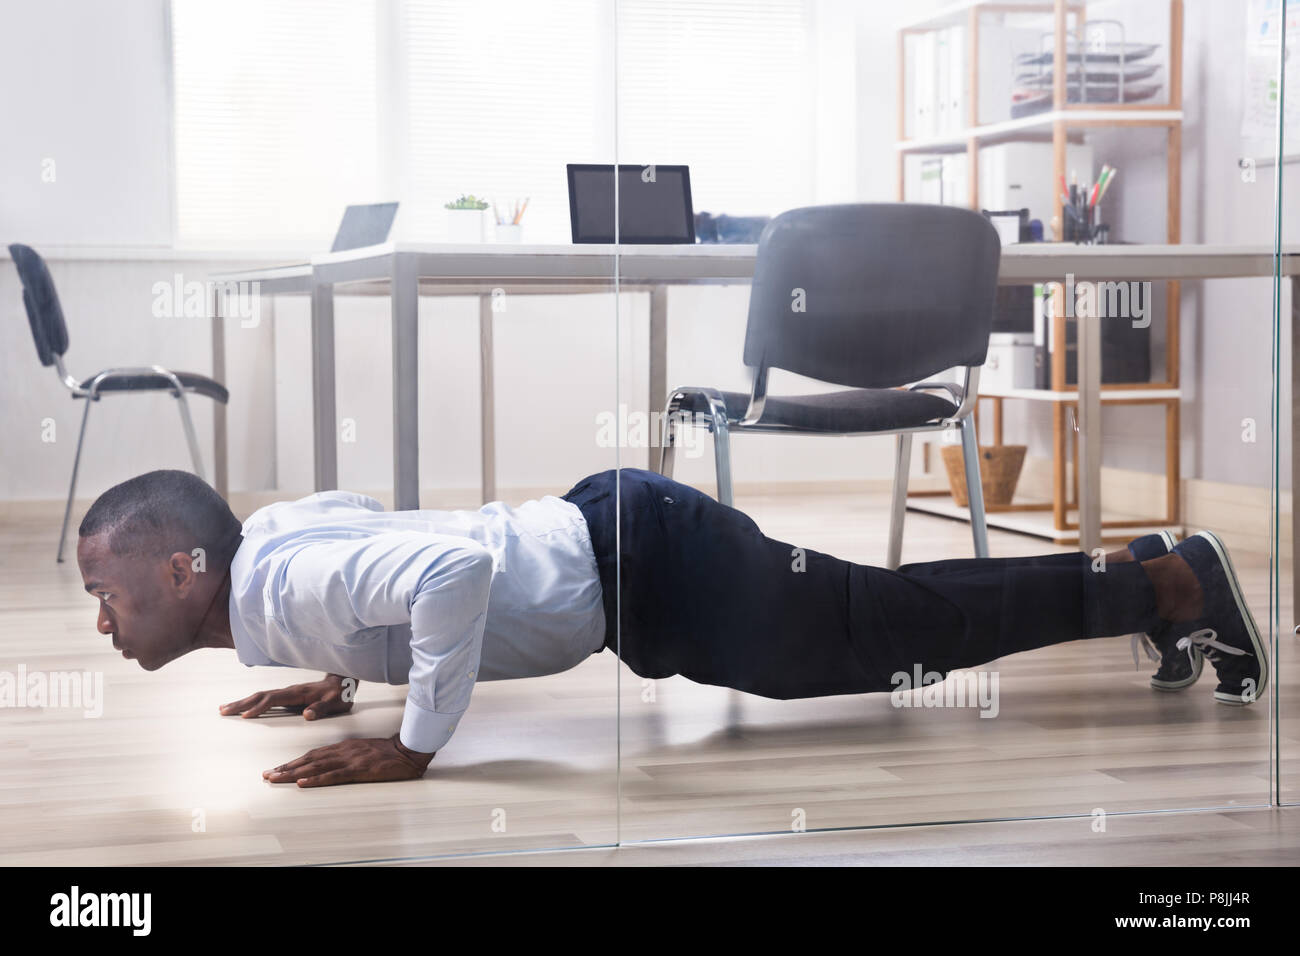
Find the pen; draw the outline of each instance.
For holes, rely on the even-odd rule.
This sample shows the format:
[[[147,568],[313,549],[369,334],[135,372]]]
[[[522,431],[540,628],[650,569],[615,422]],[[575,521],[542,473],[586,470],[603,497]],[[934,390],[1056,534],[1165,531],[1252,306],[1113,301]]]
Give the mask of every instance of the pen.
[[[1109,172],[1104,183],[1102,185],[1101,193],[1098,198],[1102,198],[1117,174],[1117,169],[1112,167]]]

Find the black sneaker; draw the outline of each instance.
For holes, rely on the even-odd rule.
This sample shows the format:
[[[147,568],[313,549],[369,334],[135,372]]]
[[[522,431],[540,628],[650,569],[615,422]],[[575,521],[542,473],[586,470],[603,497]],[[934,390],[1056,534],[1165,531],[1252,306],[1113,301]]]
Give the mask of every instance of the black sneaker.
[[[1177,647],[1178,640],[1185,635],[1187,628],[1183,625],[1176,625],[1161,621],[1151,633],[1133,634],[1132,645],[1135,667],[1140,663],[1139,651],[1143,651],[1153,661],[1158,662],[1158,668],[1149,681],[1152,688],[1164,692],[1172,692],[1184,689],[1197,681],[1201,675],[1203,667],[1203,655],[1198,645],[1190,645],[1183,651]],[[1176,545],[1176,539],[1170,531],[1138,537],[1128,544],[1129,551],[1138,562],[1156,559],[1170,553]]]
[[[1179,648],[1178,642],[1181,638],[1180,632],[1172,626],[1166,626],[1162,629],[1161,640],[1157,643],[1161,650],[1159,667],[1150,680],[1150,686],[1154,689],[1165,692],[1173,692],[1185,689],[1197,681],[1202,673],[1204,656],[1199,645],[1189,645],[1183,650]]]
[[[1203,616],[1177,642],[1177,648],[1189,650],[1198,647],[1214,666],[1219,680],[1213,696],[1217,702],[1232,705],[1246,705],[1260,698],[1267,686],[1268,666],[1266,651],[1257,626],[1247,606],[1240,584],[1225,547],[1220,539],[1210,531],[1201,531],[1176,545],[1173,550],[1188,563],[1202,589],[1204,604]]]

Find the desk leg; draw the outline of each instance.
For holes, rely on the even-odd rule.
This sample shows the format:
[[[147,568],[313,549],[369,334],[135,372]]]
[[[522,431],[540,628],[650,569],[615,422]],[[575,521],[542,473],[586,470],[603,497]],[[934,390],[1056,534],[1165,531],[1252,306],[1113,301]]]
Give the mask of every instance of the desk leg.
[[[1078,331],[1078,462],[1080,477],[1078,499],[1079,549],[1089,553],[1102,545],[1100,474],[1101,470],[1100,383],[1101,350],[1100,345],[1100,318],[1079,316],[1076,320]]]
[[[493,296],[489,295],[479,295],[481,419],[481,497],[483,505],[496,500],[495,451],[494,358]]]
[[[649,374],[648,413],[662,412],[667,400],[667,296],[668,290],[666,285],[654,285],[650,292],[649,343]],[[652,441],[657,442],[659,437],[653,436]]]
[[[314,458],[314,479],[316,491],[333,490],[338,488],[335,370],[334,297],[333,284],[313,281],[311,298],[312,342],[311,346],[312,364]]]
[[[214,488],[223,499],[228,499],[228,428],[226,403],[214,402]],[[217,284],[213,284],[212,293],[212,378],[225,385],[226,365],[224,323],[221,306],[223,297],[222,290]]]
[[[418,277],[413,259],[407,256],[393,255],[391,295],[392,336],[394,478],[395,510],[414,510],[419,508],[418,378]]]

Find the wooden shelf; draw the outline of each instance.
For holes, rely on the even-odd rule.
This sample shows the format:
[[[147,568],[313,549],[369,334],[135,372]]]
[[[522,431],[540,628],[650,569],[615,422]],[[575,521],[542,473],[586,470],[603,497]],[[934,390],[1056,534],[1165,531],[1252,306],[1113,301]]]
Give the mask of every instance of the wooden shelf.
[[[1019,2],[1010,0],[955,0],[944,7],[926,16],[902,25],[899,29],[905,33],[926,31],[965,23],[971,13],[988,12],[1023,14],[1035,14],[1052,13],[1055,8],[1051,0],[1040,0],[1036,2]],[[1083,10],[1086,4],[1080,0],[1067,3],[1067,9],[1071,11]]]
[[[923,140],[905,140],[897,142],[895,148],[901,154],[934,154],[967,152],[972,145],[989,146],[1004,142],[1030,140],[1051,141],[1056,123],[1061,122],[1068,128],[1072,126],[1169,126],[1183,122],[1183,111],[1174,109],[1157,109],[1135,106],[1115,106],[1104,109],[1067,109],[1047,111],[1039,114],[998,123],[972,127]]]
[[[1051,110],[994,124],[979,124],[979,21],[981,13],[1051,13],[1054,26],[1053,60],[1058,64],[1067,63],[1067,39],[1073,32],[1081,43],[1086,19],[1086,2],[1070,0],[1017,4],[984,0],[959,0],[898,30],[898,129],[896,139],[897,201],[905,201],[905,167],[908,155],[962,153],[968,157],[966,207],[980,210],[979,167],[981,149],[1000,142],[1041,140],[1053,144],[1052,184],[1065,180],[1067,143],[1081,128],[1114,126],[1165,127],[1167,180],[1165,189],[1166,243],[1179,244],[1181,231],[1183,0],[1169,0],[1168,102],[1113,104],[1106,107],[1067,103],[1067,71],[1055,71]],[[1065,349],[1054,352],[1050,372],[1052,389],[981,389],[980,398],[992,401],[994,444],[1002,444],[1003,402],[1008,399],[1049,403],[1052,419],[1053,497],[1049,503],[1028,504],[988,515],[989,526],[1049,537],[1061,542],[1078,541],[1078,531],[1071,528],[1068,484],[1077,484],[1077,434],[1066,420],[1071,405],[1079,402],[1078,390],[1066,385]],[[906,139],[907,36],[962,23],[966,25],[968,83],[965,128],[924,139]],[[1139,404],[1164,405],[1166,473],[1166,514],[1154,526],[1177,526],[1179,517],[1181,391],[1179,387],[1180,286],[1177,280],[1166,281],[1166,382],[1100,387],[1100,402],[1112,405]],[[909,499],[907,506],[953,517],[966,516],[949,498]],[[1058,303],[1050,317],[1054,341],[1066,342],[1066,317]],[[1059,202],[1049,223],[1054,241],[1061,242],[1065,214]],[[1120,526],[1129,532],[1147,519],[1103,522],[1103,533]],[[1076,452],[1067,466],[1067,449],[1073,444]]]
[[[1072,509],[1067,512],[1075,527],[1058,528],[1053,517],[1052,501],[1019,503],[1037,506],[1009,511],[986,511],[987,527],[1049,539],[1059,544],[1078,544],[1077,513]],[[1116,516],[1102,521],[1103,538],[1108,541],[1126,541],[1141,535],[1168,529],[1171,525],[1162,519],[1143,519],[1126,515]],[[908,496],[906,504],[909,510],[970,522],[969,510],[956,504],[949,495],[939,496]]]
[[[1113,388],[1103,387],[1100,394],[1102,403],[1126,404],[1177,399],[1181,399],[1181,388],[1154,388],[1140,387],[1126,388],[1121,386]],[[980,387],[979,398],[1007,398],[1046,402],[1078,402],[1078,390],[1029,389],[997,389]]]

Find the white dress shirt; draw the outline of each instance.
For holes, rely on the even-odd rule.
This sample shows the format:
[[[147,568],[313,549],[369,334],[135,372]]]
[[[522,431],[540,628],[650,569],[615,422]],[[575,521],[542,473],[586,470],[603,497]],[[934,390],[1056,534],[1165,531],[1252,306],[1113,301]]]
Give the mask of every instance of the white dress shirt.
[[[230,623],[238,659],[246,665],[278,665],[317,669],[366,681],[410,685],[399,738],[405,747],[424,753],[434,753],[446,744],[467,708],[475,681],[540,676],[569,669],[603,647],[605,620],[597,566],[586,521],[576,505],[550,495],[512,509],[498,501],[475,511],[385,511],[375,498],[343,491],[329,491],[259,509],[243,524],[243,540],[231,564]]]

